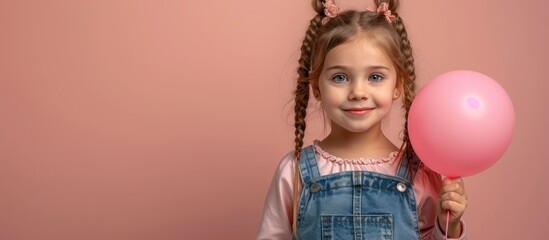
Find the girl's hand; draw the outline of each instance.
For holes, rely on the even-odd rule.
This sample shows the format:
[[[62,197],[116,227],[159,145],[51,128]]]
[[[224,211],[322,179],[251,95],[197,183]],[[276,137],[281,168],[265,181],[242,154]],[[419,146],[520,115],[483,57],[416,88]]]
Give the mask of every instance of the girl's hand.
[[[450,210],[450,216],[448,228],[448,234],[447,234],[449,238],[456,238],[460,237],[462,229],[460,221],[463,214],[467,206],[467,196],[465,192],[464,183],[462,178],[455,178],[453,179],[445,178],[442,183],[442,187],[440,197],[438,204],[437,211],[438,223],[440,228],[444,232],[446,228],[447,211]]]

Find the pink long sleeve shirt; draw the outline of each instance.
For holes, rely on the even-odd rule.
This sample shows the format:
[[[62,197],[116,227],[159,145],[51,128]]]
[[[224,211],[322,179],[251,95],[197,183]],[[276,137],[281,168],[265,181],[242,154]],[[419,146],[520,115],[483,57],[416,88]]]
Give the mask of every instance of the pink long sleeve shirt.
[[[291,239],[292,234],[293,202],[293,183],[295,167],[295,160],[294,153],[292,151],[282,158],[271,183],[265,202],[262,220],[256,239],[282,239],[286,240]],[[440,175],[430,170],[422,164],[415,175],[413,186],[418,212],[418,223],[420,230],[421,239],[438,240],[446,239],[442,231],[438,226],[436,218],[436,207],[442,182]],[[396,160],[397,152],[391,153],[388,157],[380,159],[365,159],[352,161],[334,156],[326,152],[318,146],[318,141],[315,140],[314,147],[320,174],[325,175],[346,171],[370,171],[390,175],[395,175],[400,163]],[[464,222],[462,220],[462,233],[459,239],[466,239],[465,228]],[[302,186],[299,186],[299,192]]]

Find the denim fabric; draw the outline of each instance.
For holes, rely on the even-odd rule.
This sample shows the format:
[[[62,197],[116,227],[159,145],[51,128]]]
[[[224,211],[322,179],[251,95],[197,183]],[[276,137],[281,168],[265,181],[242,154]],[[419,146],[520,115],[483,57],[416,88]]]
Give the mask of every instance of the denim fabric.
[[[420,239],[416,205],[414,194],[409,175],[408,164],[412,164],[413,171],[417,171],[418,161],[409,161],[407,157],[404,157],[395,176],[388,175],[365,171],[350,171],[320,176],[314,151],[312,146],[308,146],[303,151],[299,164],[303,185],[303,189],[298,207],[297,228],[298,238],[302,240],[317,239],[352,239],[356,240],[369,239]]]

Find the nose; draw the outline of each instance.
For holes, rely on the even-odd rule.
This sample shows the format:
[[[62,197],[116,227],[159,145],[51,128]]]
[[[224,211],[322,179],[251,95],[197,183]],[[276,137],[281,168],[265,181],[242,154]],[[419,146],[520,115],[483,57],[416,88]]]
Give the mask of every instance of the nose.
[[[350,90],[348,95],[348,99],[351,100],[366,100],[368,99],[367,86],[361,81],[354,81],[350,86]]]

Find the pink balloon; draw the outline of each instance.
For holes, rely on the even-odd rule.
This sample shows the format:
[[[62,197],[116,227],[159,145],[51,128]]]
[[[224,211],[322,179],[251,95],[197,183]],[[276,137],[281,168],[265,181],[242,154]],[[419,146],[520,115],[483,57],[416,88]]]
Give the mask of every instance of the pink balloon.
[[[413,148],[422,161],[431,169],[441,174],[449,177],[468,176],[476,174],[485,170],[494,164],[503,154],[510,144],[515,124],[515,117],[513,105],[505,90],[495,81],[489,77],[477,72],[463,70],[445,73],[433,79],[420,90],[413,102],[409,111],[408,124],[410,138]]]

